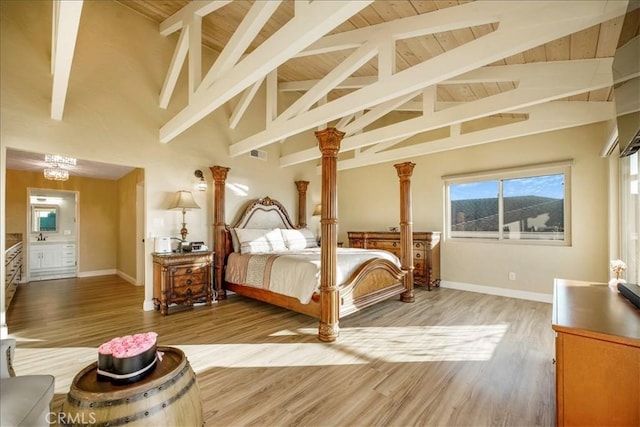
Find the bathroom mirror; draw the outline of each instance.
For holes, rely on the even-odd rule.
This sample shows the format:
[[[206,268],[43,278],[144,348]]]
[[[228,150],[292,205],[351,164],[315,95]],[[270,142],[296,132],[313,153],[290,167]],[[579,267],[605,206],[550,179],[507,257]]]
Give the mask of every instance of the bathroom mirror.
[[[38,233],[41,232],[57,232],[58,222],[58,206],[36,205],[32,205],[31,210],[31,214],[32,232]]]

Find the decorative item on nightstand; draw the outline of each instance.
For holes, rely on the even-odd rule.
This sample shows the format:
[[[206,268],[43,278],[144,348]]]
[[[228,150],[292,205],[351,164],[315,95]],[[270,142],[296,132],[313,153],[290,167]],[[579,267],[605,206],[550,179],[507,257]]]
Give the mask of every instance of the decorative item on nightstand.
[[[169,209],[182,209],[182,227],[180,231],[182,238],[183,242],[186,241],[186,237],[188,233],[186,226],[186,222],[185,217],[187,210],[196,209],[200,209],[199,205],[195,201],[191,192],[183,190],[177,192],[177,196],[176,199]]]

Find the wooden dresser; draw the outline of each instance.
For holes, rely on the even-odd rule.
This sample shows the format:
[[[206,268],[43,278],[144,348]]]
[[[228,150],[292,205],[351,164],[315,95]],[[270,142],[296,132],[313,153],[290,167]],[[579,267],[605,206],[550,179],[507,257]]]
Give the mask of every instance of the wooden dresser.
[[[610,290],[606,284],[556,279],[554,285],[552,329],[556,332],[556,397],[557,425],[589,426],[640,426],[640,311],[621,295]]]
[[[10,242],[11,246],[5,251],[5,256],[4,260],[5,266],[5,310],[8,310],[19,283],[21,282],[23,274],[23,243],[21,242]]]
[[[439,286],[440,282],[440,253],[439,248],[440,236],[440,232],[413,232],[413,250],[414,280],[415,284],[427,287],[430,291],[432,286]],[[400,257],[400,232],[348,232],[349,246],[354,248],[377,249],[381,249],[389,251]]]
[[[167,315],[169,311],[169,306],[173,304],[180,305],[192,305],[198,302],[213,303],[212,270],[213,252],[191,252],[189,253],[153,253],[154,302],[155,308],[160,310],[163,315]]]

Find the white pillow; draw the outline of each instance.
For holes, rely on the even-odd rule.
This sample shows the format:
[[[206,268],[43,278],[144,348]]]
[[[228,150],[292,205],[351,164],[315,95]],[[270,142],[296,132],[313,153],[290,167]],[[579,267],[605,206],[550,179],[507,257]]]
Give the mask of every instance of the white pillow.
[[[308,248],[314,248],[318,247],[316,239],[312,231],[307,228],[300,229],[282,229],[281,231],[286,245],[289,250],[298,250]]]
[[[240,252],[243,254],[259,253],[279,251],[283,251],[287,249],[281,232],[279,229],[268,230],[266,229],[245,229],[237,228],[235,229],[240,245]]]

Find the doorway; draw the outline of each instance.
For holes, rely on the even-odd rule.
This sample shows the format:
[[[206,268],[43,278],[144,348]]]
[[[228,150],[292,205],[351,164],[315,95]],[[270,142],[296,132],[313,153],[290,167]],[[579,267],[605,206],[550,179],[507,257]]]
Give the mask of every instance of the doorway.
[[[78,270],[78,195],[78,191],[58,190],[35,188],[28,188],[26,225],[28,231],[24,240],[26,245],[27,275],[27,282],[63,278],[76,277]]]

